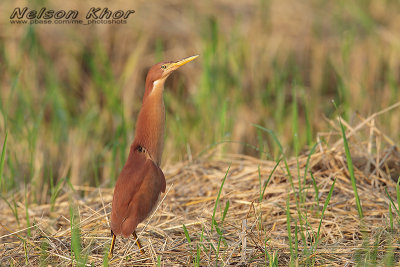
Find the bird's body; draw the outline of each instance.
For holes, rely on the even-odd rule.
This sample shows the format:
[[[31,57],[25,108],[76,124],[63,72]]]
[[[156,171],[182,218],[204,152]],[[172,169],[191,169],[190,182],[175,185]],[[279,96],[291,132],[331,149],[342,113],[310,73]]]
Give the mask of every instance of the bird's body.
[[[151,211],[161,192],[165,192],[166,183],[164,174],[151,158],[146,150],[141,146],[134,143],[131,147],[130,153],[128,159],[129,164],[126,164],[122,170],[115,187],[118,194],[114,194],[113,201],[113,205],[111,217],[111,229],[113,234],[128,237],[133,233],[139,223],[145,219]]]
[[[175,62],[165,62],[154,65],[149,71],[146,80],[146,86],[141,109],[136,124],[135,138],[130,148],[130,152],[127,160],[119,176],[115,186],[112,205],[111,220],[111,229],[113,237],[109,256],[111,257],[116,235],[121,235],[127,237],[135,232],[136,226],[147,217],[155,206],[159,197],[161,192],[165,192],[166,184],[165,178],[160,166],[164,143],[165,109],[163,98],[164,83],[167,78],[174,70],[196,58],[198,56],[194,56]]]

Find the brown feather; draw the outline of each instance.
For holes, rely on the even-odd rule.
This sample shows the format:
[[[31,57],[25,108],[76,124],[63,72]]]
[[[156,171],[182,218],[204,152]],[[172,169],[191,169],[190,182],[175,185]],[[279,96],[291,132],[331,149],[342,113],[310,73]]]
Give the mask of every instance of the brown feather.
[[[111,229],[115,235],[121,235],[128,237],[136,229],[137,225],[147,217],[154,207],[158,199],[161,192],[165,192],[166,183],[164,175],[160,169],[145,152],[140,152],[132,145],[131,152],[125,165],[120,174],[115,187],[112,205],[111,222]]]
[[[148,152],[157,165],[160,166],[164,143],[165,112],[163,97],[163,80],[153,88],[151,93],[147,97],[143,104],[137,120],[136,127],[135,138],[134,142],[141,145],[146,148]]]
[[[165,78],[162,78],[162,72],[161,65],[164,63],[159,63],[152,67],[149,72],[146,81],[146,88],[142,106],[138,116],[134,141],[130,149],[130,153],[126,162],[119,176],[115,186],[112,205],[111,222],[111,230],[116,235],[128,236],[133,233],[139,223],[143,221],[147,217],[154,207],[158,199],[161,192],[165,192],[166,183],[164,175],[159,166],[161,162],[164,140],[165,110],[163,99],[163,89]],[[141,153],[137,148],[139,147],[144,148]]]
[[[155,65],[151,67],[149,71],[147,77],[146,75],[145,91],[142,102],[144,103],[148,95],[151,93],[153,86],[154,81],[158,80],[161,76],[162,77],[163,70],[161,68],[162,65],[166,63],[163,62],[161,63],[155,64]]]
[[[165,177],[160,167],[164,143],[165,111],[163,96],[164,83],[168,76],[176,69],[197,57],[193,56],[174,63],[168,62],[163,62],[155,65],[150,69],[146,78],[146,86],[141,109],[138,116],[136,127],[135,138],[131,146],[128,158],[119,176],[115,186],[112,205],[111,220],[111,230],[114,235],[122,235],[127,237],[134,232],[138,224],[144,220],[151,212],[157,202],[161,192],[165,192],[166,186]],[[112,255],[112,248],[109,253]]]

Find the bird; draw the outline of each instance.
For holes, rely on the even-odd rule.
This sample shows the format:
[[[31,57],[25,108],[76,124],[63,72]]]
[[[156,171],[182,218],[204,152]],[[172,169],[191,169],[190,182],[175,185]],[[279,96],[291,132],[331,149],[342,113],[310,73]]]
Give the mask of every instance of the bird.
[[[169,75],[180,67],[200,56],[196,55],[177,61],[163,62],[156,64],[150,68],[147,74],[145,85],[145,90],[140,111],[136,123],[135,135],[127,160],[120,173],[116,182],[113,195],[111,217],[110,223],[112,239],[108,257],[112,259],[116,236],[121,236],[128,237],[132,234],[141,253],[145,252],[136,234],[136,228],[139,223],[146,219],[154,208],[159,198],[161,192],[165,193],[166,185],[166,181],[163,172],[160,167],[164,143],[165,113],[165,107],[163,98],[164,84]]]

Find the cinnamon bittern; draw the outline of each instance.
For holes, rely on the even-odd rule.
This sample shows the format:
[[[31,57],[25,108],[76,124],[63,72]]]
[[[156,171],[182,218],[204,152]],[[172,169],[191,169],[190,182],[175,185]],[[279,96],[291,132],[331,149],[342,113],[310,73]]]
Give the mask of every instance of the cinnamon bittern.
[[[136,124],[135,138],[130,148],[130,152],[127,160],[123,168],[120,173],[115,186],[112,205],[111,220],[111,228],[112,240],[109,255],[111,259],[116,237],[120,235],[127,237],[132,234],[135,239],[140,251],[144,252],[135,232],[137,225],[147,217],[155,206],[161,193],[165,192],[166,184],[165,178],[160,166],[163,149],[164,141],[165,109],[163,98],[164,83],[169,75],[178,68],[198,57],[197,55],[174,62],[165,62],[159,63],[151,67],[147,75],[142,105]]]

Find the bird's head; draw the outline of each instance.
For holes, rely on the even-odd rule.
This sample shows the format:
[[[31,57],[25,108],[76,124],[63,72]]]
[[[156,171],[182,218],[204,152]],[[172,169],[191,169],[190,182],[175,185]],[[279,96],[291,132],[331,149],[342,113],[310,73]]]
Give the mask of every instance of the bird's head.
[[[158,83],[158,85],[162,85],[170,74],[177,69],[182,66],[198,57],[198,55],[188,57],[178,61],[170,62],[163,62],[156,64],[149,69],[146,79],[146,88],[145,97]]]

